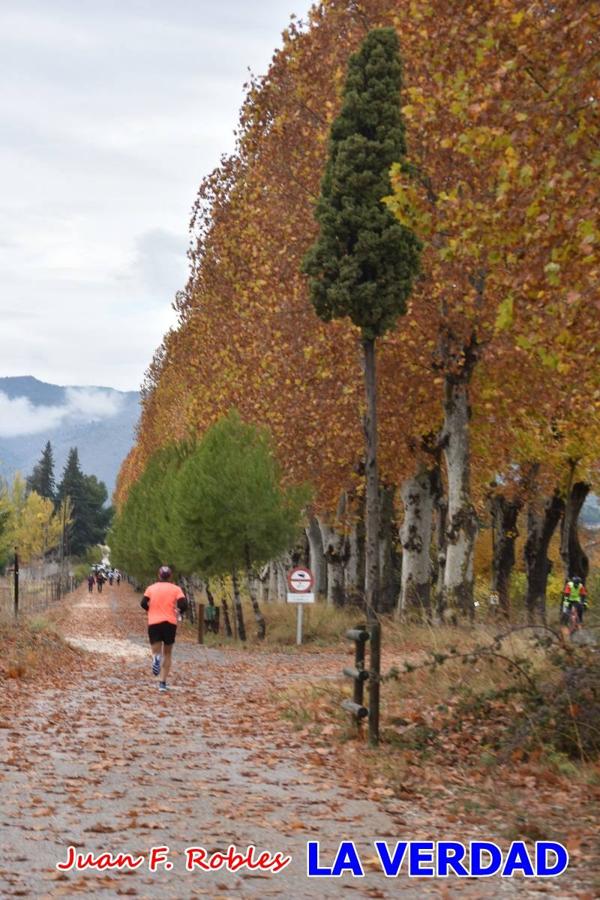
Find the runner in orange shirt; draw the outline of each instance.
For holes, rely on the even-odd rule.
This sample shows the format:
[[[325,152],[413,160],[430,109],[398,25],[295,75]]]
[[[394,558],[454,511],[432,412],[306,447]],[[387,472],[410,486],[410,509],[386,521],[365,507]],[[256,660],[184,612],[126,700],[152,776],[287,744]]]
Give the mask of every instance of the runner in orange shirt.
[[[145,590],[141,605],[148,613],[148,633],[153,657],[152,666],[152,673],[159,676],[159,691],[168,691],[167,680],[171,669],[172,653],[179,616],[187,610],[187,600],[179,587],[171,582],[172,572],[168,566],[162,566],[158,573],[159,581],[151,585]]]

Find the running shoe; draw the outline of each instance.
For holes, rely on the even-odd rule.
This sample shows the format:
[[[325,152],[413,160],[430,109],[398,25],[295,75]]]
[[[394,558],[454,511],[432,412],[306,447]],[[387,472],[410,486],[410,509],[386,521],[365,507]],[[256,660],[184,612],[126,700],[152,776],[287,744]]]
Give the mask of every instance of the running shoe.
[[[159,682],[159,691],[162,692],[166,692],[169,690],[168,686],[166,682]]]
[[[161,666],[161,657],[159,653],[153,657],[152,668],[152,672],[155,677],[159,674]]]

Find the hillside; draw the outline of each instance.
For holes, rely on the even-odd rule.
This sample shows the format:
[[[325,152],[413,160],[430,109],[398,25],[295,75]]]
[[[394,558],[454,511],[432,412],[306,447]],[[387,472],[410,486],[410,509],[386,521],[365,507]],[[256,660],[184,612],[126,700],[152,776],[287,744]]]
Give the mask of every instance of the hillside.
[[[30,376],[0,378],[0,475],[10,478],[17,470],[28,475],[38,460],[47,440],[51,441],[55,453],[56,475],[59,478],[70,448],[77,445],[83,470],[88,474],[93,474],[106,483],[109,493],[112,493],[119,468],[134,440],[134,430],[139,414],[139,392],[124,392],[105,387],[91,386],[61,386],[42,382]]]

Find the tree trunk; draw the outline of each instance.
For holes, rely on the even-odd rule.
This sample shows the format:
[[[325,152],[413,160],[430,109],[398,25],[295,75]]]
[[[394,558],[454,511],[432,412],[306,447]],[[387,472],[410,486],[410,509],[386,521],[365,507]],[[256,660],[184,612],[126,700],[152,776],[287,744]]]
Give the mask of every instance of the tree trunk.
[[[279,599],[277,593],[278,588],[277,583],[277,569],[275,561],[270,561],[268,569],[268,592],[269,602],[274,602]]]
[[[204,586],[208,602],[208,607],[215,607],[214,597],[210,588],[209,582],[207,579]],[[215,631],[216,620],[209,619],[207,623],[207,629],[214,632],[212,633],[217,633],[218,629]]]
[[[371,745],[377,745],[379,740],[380,675],[381,665],[380,653],[381,629],[377,616],[379,608],[380,573],[379,538],[380,527],[379,512],[379,482],[377,460],[377,389],[375,339],[363,338],[362,342],[364,361],[365,393],[366,407],[364,420],[366,489],[365,498],[365,607],[367,622],[370,626],[370,661],[368,685],[369,695],[369,741]]]
[[[239,592],[239,587],[237,574],[234,569],[232,572],[232,581],[234,602],[234,606],[237,624],[237,630],[239,639],[246,642],[246,635],[241,598]]]
[[[278,559],[275,563],[276,583],[276,592],[275,599],[279,602],[287,602],[287,594],[288,590],[287,575],[288,570],[292,567],[290,558],[286,556],[282,559]]]
[[[379,577],[380,581],[379,600],[379,608],[381,612],[392,613],[397,606],[401,580],[401,558],[398,547],[398,529],[395,511],[395,501],[396,487],[388,485],[381,488],[380,493],[380,530]]]
[[[325,595],[327,591],[327,567],[324,552],[322,535],[317,519],[313,516],[311,516],[306,532],[309,546],[309,567],[313,573],[315,581],[315,591],[317,595]]]
[[[190,623],[195,625],[197,618],[197,606],[195,598],[195,594],[192,580],[184,576],[178,581],[188,601],[188,614]]]
[[[365,606],[368,623],[376,621],[376,613],[379,607],[379,487],[377,460],[377,395],[375,339],[365,337],[362,341],[364,369],[366,407],[364,419],[366,492],[365,513]]]
[[[225,630],[227,637],[235,637],[237,636],[235,624],[235,617],[234,619],[234,623],[232,628],[232,621],[230,616],[229,607],[227,600],[227,593],[225,585],[225,581],[223,577],[219,579],[220,581],[221,593],[223,612]]]
[[[257,626],[257,635],[258,639],[263,640],[266,635],[266,622],[262,613],[256,596],[255,587],[255,580],[253,577],[252,572],[247,570],[248,590]]]
[[[365,567],[364,548],[365,544],[364,525],[364,502],[362,497],[358,497],[354,494],[349,495],[345,492],[341,495],[337,513],[337,519],[345,535],[343,557],[344,579],[344,602],[362,607],[364,596],[364,571]]]
[[[574,467],[573,463],[569,481],[563,516],[561,524],[561,539],[560,552],[563,565],[565,581],[570,578],[578,576],[585,582],[589,571],[589,561],[579,541],[578,522],[581,509],[590,491],[590,485],[580,481],[573,483]]]
[[[224,625],[226,636],[230,638],[233,637],[233,632],[229,613],[229,609],[227,601],[224,593],[221,600],[223,611],[223,615]]]
[[[327,566],[327,605],[344,606],[344,575],[345,541],[344,536],[322,520],[317,519],[321,531],[324,556]]]
[[[269,595],[269,576],[270,568],[268,563],[261,570],[258,574],[258,595],[259,603],[268,603],[270,598]]]
[[[296,567],[301,566],[305,567],[309,566],[309,555],[310,551],[308,537],[305,530],[300,536],[296,544],[292,549],[290,555],[290,559],[292,567]]]
[[[448,481],[448,507],[447,540],[444,580],[444,608],[454,620],[458,611],[472,619],[474,614],[474,600],[473,596],[474,580],[473,567],[474,547],[477,530],[477,521],[471,499],[468,382],[466,377],[451,377],[447,375],[445,380],[444,397],[444,452]]]
[[[361,542],[360,525],[354,521],[345,539],[344,562],[344,594],[345,602],[355,605],[361,605],[364,592],[364,537]]]
[[[547,554],[550,542],[565,506],[557,490],[551,497],[543,499],[541,505],[534,493],[528,508],[527,523],[528,534],[524,552],[528,582],[526,602],[528,618],[532,624],[537,620],[546,621],[546,592],[547,582],[552,566]]]
[[[280,559],[271,561],[268,565],[268,571],[266,575],[267,583],[266,591],[270,602],[286,602],[287,598],[287,573],[286,564]]]
[[[501,494],[496,492],[490,496],[490,507],[492,527],[493,556],[492,565],[492,579],[491,590],[498,595],[499,610],[506,619],[510,619],[510,596],[509,592],[510,580],[515,561],[515,543],[518,536],[517,521],[522,505],[520,500],[510,500]]]
[[[261,587],[261,582],[258,573],[251,566],[250,569],[246,568],[246,578],[249,595],[254,596],[257,602],[260,603]]]
[[[435,602],[436,618],[438,622],[442,622],[444,617],[444,579],[447,541],[446,537],[447,529],[447,503],[442,476],[440,454],[436,455],[436,462],[432,475],[432,487],[436,519],[435,536],[435,562],[433,568],[433,578],[435,586]]]
[[[404,482],[401,488],[401,496],[404,507],[404,518],[400,533],[403,551],[402,562],[401,591],[399,609],[399,613],[406,614],[412,610],[424,612],[428,620],[431,618],[431,558],[430,554],[432,529],[433,503],[433,490],[432,473],[422,464],[415,475]]]
[[[266,623],[258,603],[256,595],[256,576],[253,572],[251,562],[250,553],[247,545],[245,549],[246,567],[247,587],[257,626],[257,636],[259,640],[263,640],[266,635]]]

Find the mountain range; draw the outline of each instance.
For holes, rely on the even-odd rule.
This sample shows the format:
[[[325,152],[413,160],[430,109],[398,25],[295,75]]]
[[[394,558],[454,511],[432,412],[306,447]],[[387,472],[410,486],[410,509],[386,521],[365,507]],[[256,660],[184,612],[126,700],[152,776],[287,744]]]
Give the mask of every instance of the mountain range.
[[[55,462],[55,476],[58,483],[70,448],[77,446],[82,469],[85,474],[95,475],[106,484],[110,497],[121,464],[134,442],[136,425],[140,412],[140,397],[137,391],[125,392],[106,387],[90,386],[62,386],[46,383],[30,376],[0,378],[0,475],[10,480],[17,470],[25,476],[30,474],[48,440],[52,443]]]

